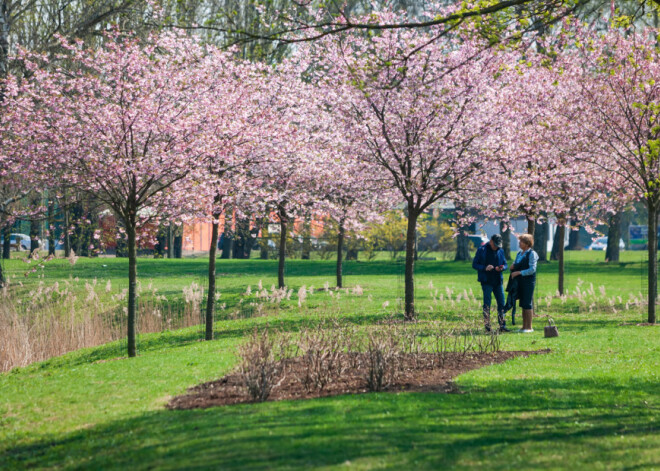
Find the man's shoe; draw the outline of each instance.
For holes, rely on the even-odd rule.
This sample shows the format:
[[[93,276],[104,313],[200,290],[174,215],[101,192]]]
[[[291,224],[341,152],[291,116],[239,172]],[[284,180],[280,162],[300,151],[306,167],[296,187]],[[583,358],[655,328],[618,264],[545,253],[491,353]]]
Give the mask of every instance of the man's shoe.
[[[499,329],[500,332],[512,332],[505,326],[501,326]]]
[[[488,325],[486,325],[485,328],[486,332],[489,333],[491,332],[491,327]]]

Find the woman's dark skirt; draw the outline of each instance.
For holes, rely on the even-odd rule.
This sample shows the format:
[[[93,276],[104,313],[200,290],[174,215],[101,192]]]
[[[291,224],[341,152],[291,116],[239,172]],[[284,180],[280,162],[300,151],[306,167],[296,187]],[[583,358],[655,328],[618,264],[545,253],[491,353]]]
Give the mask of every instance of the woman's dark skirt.
[[[533,309],[533,298],[535,287],[536,277],[532,275],[526,277],[522,276],[519,285],[519,290],[518,294],[519,300],[519,304],[522,309]]]

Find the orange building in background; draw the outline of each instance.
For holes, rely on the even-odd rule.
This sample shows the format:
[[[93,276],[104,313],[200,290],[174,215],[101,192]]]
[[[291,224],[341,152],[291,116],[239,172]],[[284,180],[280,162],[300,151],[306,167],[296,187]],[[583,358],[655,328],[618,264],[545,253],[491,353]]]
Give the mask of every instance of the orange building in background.
[[[203,221],[199,222],[184,224],[182,249],[186,254],[190,254],[198,252],[208,252],[210,246],[212,227],[210,222]],[[321,219],[313,219],[311,222],[311,237],[320,238],[324,232],[324,225],[322,217]],[[304,221],[300,219],[295,219],[293,226],[294,233],[299,233],[303,230]],[[223,233],[225,225],[225,216],[224,214],[219,217],[219,237]],[[275,213],[271,213],[270,224],[277,224],[277,217]],[[232,217],[232,230],[236,230],[236,226],[235,218]],[[250,224],[250,229],[255,227],[254,219]],[[261,238],[261,230],[257,236]]]

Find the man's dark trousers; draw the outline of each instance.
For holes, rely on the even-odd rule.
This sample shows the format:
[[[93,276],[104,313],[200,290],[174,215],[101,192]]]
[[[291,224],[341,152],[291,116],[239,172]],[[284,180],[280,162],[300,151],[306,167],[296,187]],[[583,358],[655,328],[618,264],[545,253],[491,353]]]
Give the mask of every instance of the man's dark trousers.
[[[487,329],[490,329],[490,311],[493,294],[497,303],[498,323],[501,329],[506,326],[504,317],[505,307],[505,301],[503,288],[502,284],[493,285],[486,283],[482,283],[483,301],[483,310],[484,322]]]

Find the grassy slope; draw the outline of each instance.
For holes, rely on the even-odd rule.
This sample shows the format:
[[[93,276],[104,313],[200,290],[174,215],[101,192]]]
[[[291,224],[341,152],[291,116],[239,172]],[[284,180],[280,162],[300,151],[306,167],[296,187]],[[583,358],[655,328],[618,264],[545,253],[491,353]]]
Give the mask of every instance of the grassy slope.
[[[518,360],[465,374],[457,382],[467,394],[375,394],[304,401],[235,406],[198,411],[168,411],[163,408],[166,399],[199,382],[215,378],[233,367],[235,346],[254,325],[266,322],[293,330],[311,314],[290,309],[275,317],[222,322],[218,341],[198,342],[198,329],[142,336],[140,358],[110,361],[120,355],[116,344],[80,351],[0,376],[0,468],[42,467],[167,469],[198,468],[248,469],[310,467],[340,468],[350,464],[359,469],[410,468],[436,469],[444,464],[462,468],[484,466],[488,469],[530,468],[660,469],[660,332],[657,328],[621,327],[619,323],[640,321],[640,313],[608,314],[563,313],[560,318],[561,338],[544,340],[540,331],[530,336],[508,335],[503,342],[506,349],[533,349],[551,346],[553,354]],[[609,293],[640,290],[640,266],[610,267],[572,260],[568,270],[573,284],[578,272],[587,283],[606,284]],[[178,287],[203,274],[203,263],[197,260],[165,261],[140,260],[143,274],[166,286]],[[379,305],[397,290],[397,278],[388,264],[352,264],[350,283],[360,282]],[[476,288],[470,268],[452,263],[425,262],[419,265],[420,285],[432,279],[436,287]],[[221,262],[218,272],[229,273],[220,284],[237,293],[261,279],[270,284],[270,262]],[[332,264],[296,262],[290,265],[291,284],[321,285],[331,279]],[[91,262],[80,260],[72,276],[121,276],[121,261]],[[375,308],[366,318],[358,312],[368,302],[347,297],[343,302],[346,315],[364,323],[387,314]],[[552,267],[545,267],[540,287],[553,284]],[[157,277],[157,273],[176,274],[173,280]],[[418,289],[421,296],[429,290]]]

